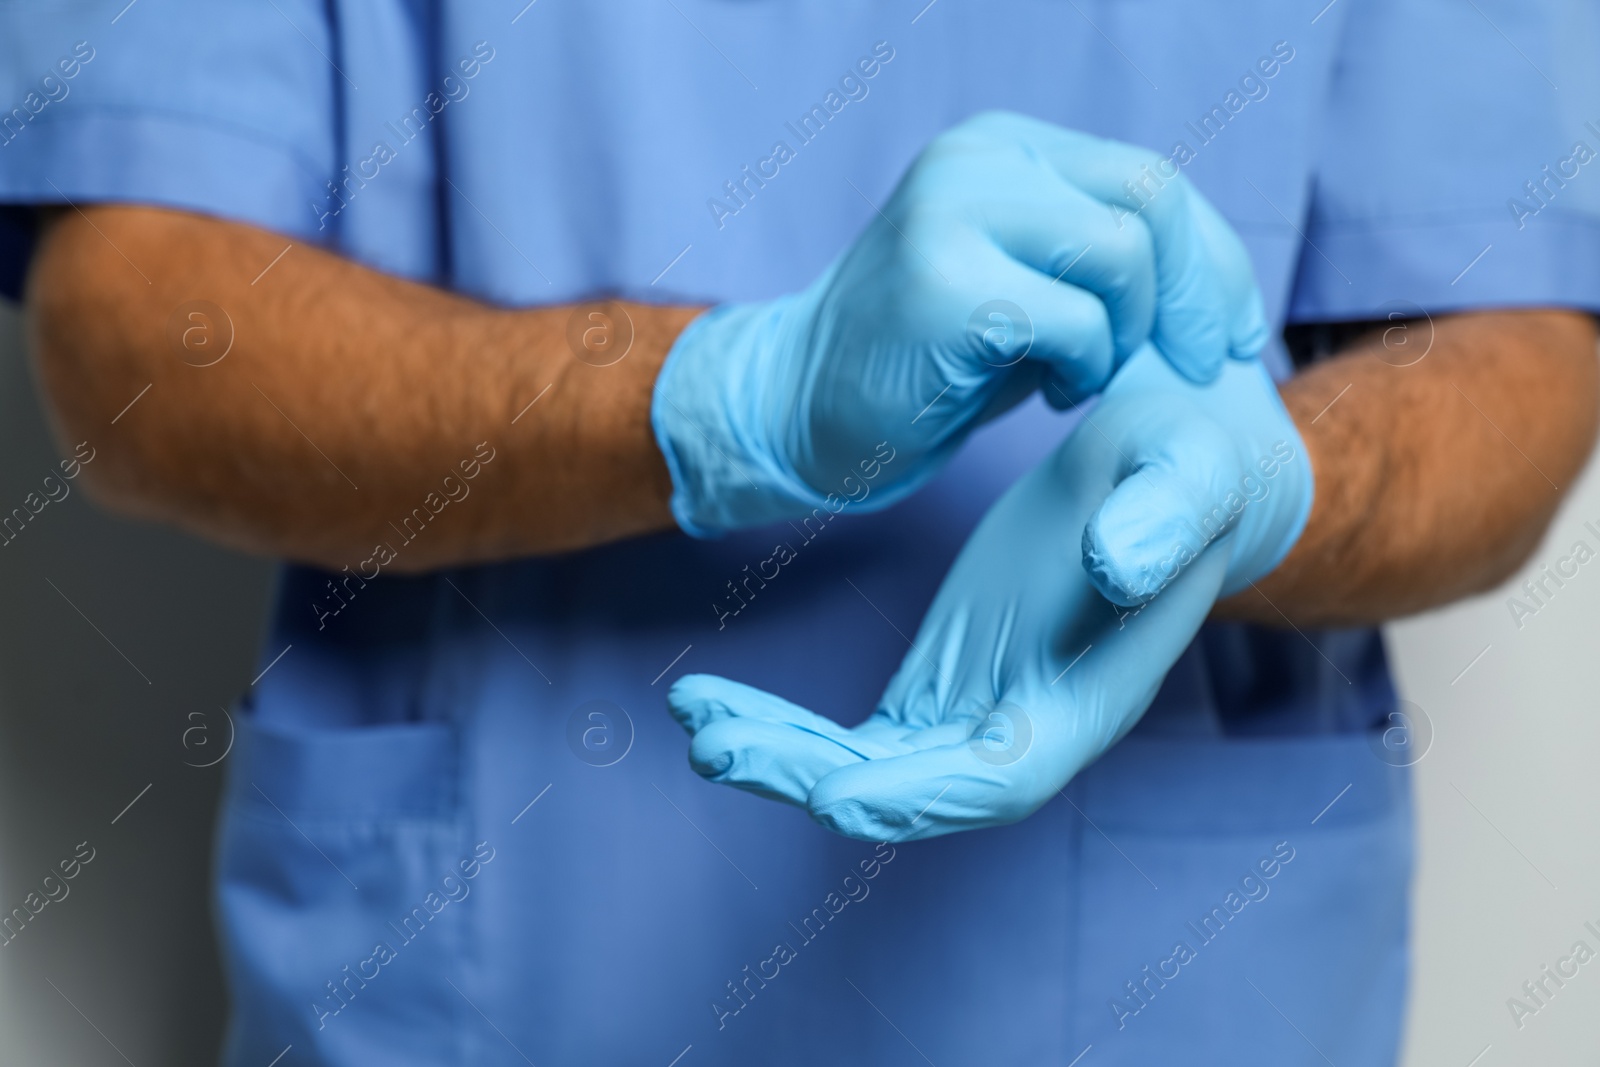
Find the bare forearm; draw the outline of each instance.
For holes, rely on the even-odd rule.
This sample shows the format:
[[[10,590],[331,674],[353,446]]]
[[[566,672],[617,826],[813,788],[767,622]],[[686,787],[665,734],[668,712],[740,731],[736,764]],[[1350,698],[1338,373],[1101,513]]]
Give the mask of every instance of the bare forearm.
[[[625,305],[634,335],[625,357],[607,366],[625,330],[601,337],[612,350],[580,361],[569,341],[570,307],[502,311],[376,272],[298,242],[263,275],[289,241],[266,231],[170,211],[104,206],[64,214],[48,228],[29,279],[31,347],[61,434],[97,445],[91,490],[120,510],[173,522],[244,549],[340,568],[367,559],[383,541],[398,550],[388,567],[404,570],[567,550],[670,526],[670,480],[649,428],[650,393],[660,362],[695,309]],[[200,299],[222,310],[192,319],[182,309]]]
[[[1309,451],[1316,483],[1316,498],[1306,532],[1282,565],[1253,588],[1218,605],[1217,616],[1276,624],[1363,624],[1409,614],[1492,587],[1517,568],[1536,545],[1594,443],[1600,394],[1593,319],[1570,311],[1475,312],[1436,318],[1428,355],[1410,366],[1400,366],[1426,339],[1427,323],[1409,326],[1408,349],[1386,348],[1379,330],[1289,382],[1282,394]]]

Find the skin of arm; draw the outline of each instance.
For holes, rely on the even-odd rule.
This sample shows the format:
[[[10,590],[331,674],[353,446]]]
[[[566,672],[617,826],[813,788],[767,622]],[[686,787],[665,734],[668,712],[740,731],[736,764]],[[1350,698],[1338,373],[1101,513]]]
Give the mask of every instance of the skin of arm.
[[[573,307],[503,310],[385,275],[298,242],[277,262],[287,240],[265,230],[185,213],[128,205],[57,212],[47,224],[31,269],[26,300],[33,356],[61,440],[94,444],[98,460],[83,471],[92,493],[116,511],[167,521],[236,547],[338,569],[364,559],[483,441],[496,451],[469,493],[400,553],[389,569],[405,571],[565,551],[671,527],[669,477],[649,425],[651,386],[672,342],[700,309],[625,304],[636,334],[625,358],[601,368],[577,359],[567,337]],[[1318,488],[1307,529],[1286,560],[1256,587],[1218,605],[1216,617],[1278,625],[1363,624],[1410,613],[1489,588],[1510,574],[1535,546],[1593,445],[1600,408],[1595,323],[1580,312],[1537,310],[1455,314],[1428,323],[1427,356],[1401,367],[1381,327],[1287,383],[1282,393],[1310,454]],[[173,313],[196,298],[221,306],[233,323],[235,341],[225,360],[195,368],[171,339]]]
[[[1492,588],[1511,575],[1533,551],[1593,447],[1600,413],[1600,378],[1594,318],[1578,312],[1540,309],[1460,313],[1396,327],[1377,327],[1287,382],[1281,393],[1308,450],[1317,489],[1307,529],[1281,565],[1254,587],[1218,604],[1213,617],[1275,625],[1360,625],[1406,615]]]
[[[91,494],[115,511],[171,523],[240,549],[338,569],[368,558],[379,541],[403,546],[387,569],[402,572],[568,550],[675,526],[667,506],[672,484],[650,427],[651,388],[672,342],[700,309],[626,304],[634,335],[625,356],[608,367],[578,359],[568,335],[589,328],[586,312],[569,307],[503,310],[373,270],[297,241],[261,229],[182,212],[129,205],[58,211],[45,219],[25,295],[31,349],[59,440],[94,445],[97,461],[83,473]],[[231,323],[233,342],[224,359],[203,367],[226,337],[220,321],[202,360],[183,348],[183,305],[197,299],[217,305]],[[413,542],[401,540],[398,526],[419,507],[429,518],[439,514]]]

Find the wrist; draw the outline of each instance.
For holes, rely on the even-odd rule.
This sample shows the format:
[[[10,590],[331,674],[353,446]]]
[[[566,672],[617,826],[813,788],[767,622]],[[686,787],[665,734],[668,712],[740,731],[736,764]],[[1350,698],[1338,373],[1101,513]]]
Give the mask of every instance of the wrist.
[[[695,537],[715,537],[734,529],[774,522],[810,511],[823,501],[790,467],[767,415],[771,408],[767,395],[797,363],[787,351],[805,293],[760,303],[720,305],[701,314],[684,329],[668,353],[651,394],[651,425],[672,481],[671,512],[680,528]]]
[[[1315,498],[1299,537],[1277,565],[1250,587],[1217,605],[1216,619],[1284,626],[1287,617],[1303,624],[1355,625],[1373,621],[1345,608],[1349,591],[1367,584],[1376,527],[1373,520],[1391,466],[1384,437],[1362,421],[1329,414],[1329,409],[1349,384],[1347,376],[1325,374],[1317,367],[1286,384],[1282,397],[1297,427],[1316,486]]]
[[[1227,506],[1231,509],[1237,500],[1243,510],[1232,536],[1232,556],[1220,596],[1230,596],[1271,575],[1292,551],[1306,529],[1316,491],[1309,450],[1271,382],[1264,384],[1272,393],[1267,399],[1280,417],[1268,420],[1262,428],[1267,432],[1252,434],[1248,452],[1241,456],[1243,475],[1235,492],[1230,493]],[[1255,372],[1266,378],[1265,368],[1256,367]]]

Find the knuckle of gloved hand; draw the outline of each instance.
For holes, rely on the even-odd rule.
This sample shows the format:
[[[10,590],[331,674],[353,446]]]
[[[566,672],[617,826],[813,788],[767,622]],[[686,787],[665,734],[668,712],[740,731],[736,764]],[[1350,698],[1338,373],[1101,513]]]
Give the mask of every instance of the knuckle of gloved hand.
[[[1183,232],[1192,239],[1196,234],[1194,203],[1195,192],[1189,179],[1167,159],[1150,152],[1136,166],[1138,173],[1132,184],[1140,192],[1139,216],[1148,217],[1150,225],[1170,241],[1174,233]]]
[[[982,183],[973,180],[974,163],[971,158],[948,152],[935,153],[930,149],[911,167],[885,210],[897,222],[928,210],[948,210],[971,202],[975,196],[974,189]]]
[[[1189,177],[1179,169],[1175,163],[1155,152],[1150,152],[1145,165],[1149,166],[1152,173],[1156,174],[1164,184],[1160,192],[1164,194],[1170,193],[1173,206],[1188,212],[1193,210],[1194,202],[1199,196]]]
[[[895,285],[913,287],[914,295],[937,306],[968,303],[967,294],[981,291],[992,297],[993,281],[979,285],[984,276],[977,264],[986,251],[981,237],[959,211],[931,202],[913,206],[895,223],[905,238],[895,233],[883,259],[882,268]]]
[[[906,236],[895,247],[901,257],[916,258],[927,253],[919,253],[919,241],[936,243],[945,235],[953,231],[959,223],[961,199],[937,188],[915,190],[898,205],[896,224]]]
[[[1157,152],[1144,146],[1115,142],[1108,142],[1107,151],[1113,153],[1127,173],[1126,177],[1136,185],[1149,174],[1157,174],[1164,182],[1169,181],[1157,169],[1165,159]]]
[[[957,129],[942,134],[930,141],[912,164],[907,173],[907,181],[937,187],[948,187],[962,184],[965,177],[976,167],[981,165],[994,149],[991,141],[968,131]]]
[[[909,174],[933,179],[943,187],[961,190],[978,197],[1014,192],[1005,188],[1006,177],[1026,168],[1049,169],[1024,131],[1013,128],[1020,117],[1001,113],[992,113],[944,131],[928,143],[912,165]]]

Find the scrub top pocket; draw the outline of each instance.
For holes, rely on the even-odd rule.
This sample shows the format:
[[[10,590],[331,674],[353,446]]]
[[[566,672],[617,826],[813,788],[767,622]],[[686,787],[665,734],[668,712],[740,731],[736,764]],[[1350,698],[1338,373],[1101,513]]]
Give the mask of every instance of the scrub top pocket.
[[[460,815],[460,729],[452,722],[429,721],[324,731],[264,723],[242,714],[218,831],[216,903],[233,1003],[249,1007],[234,1013],[223,1062],[230,1064],[266,1064],[292,1044],[294,1063],[436,1064],[460,1061],[461,1015],[472,1010],[448,984],[464,965],[474,880],[486,859],[475,854]]]
[[[1261,739],[1170,739],[1133,736],[1120,743],[1070,790],[1088,823],[1076,868],[1076,947],[1072,963],[1074,1031],[1099,1065],[1179,1062],[1196,1065],[1356,1063],[1373,1066],[1396,1063],[1407,981],[1408,896],[1413,864],[1412,806],[1409,770],[1380,760],[1365,734]]]

